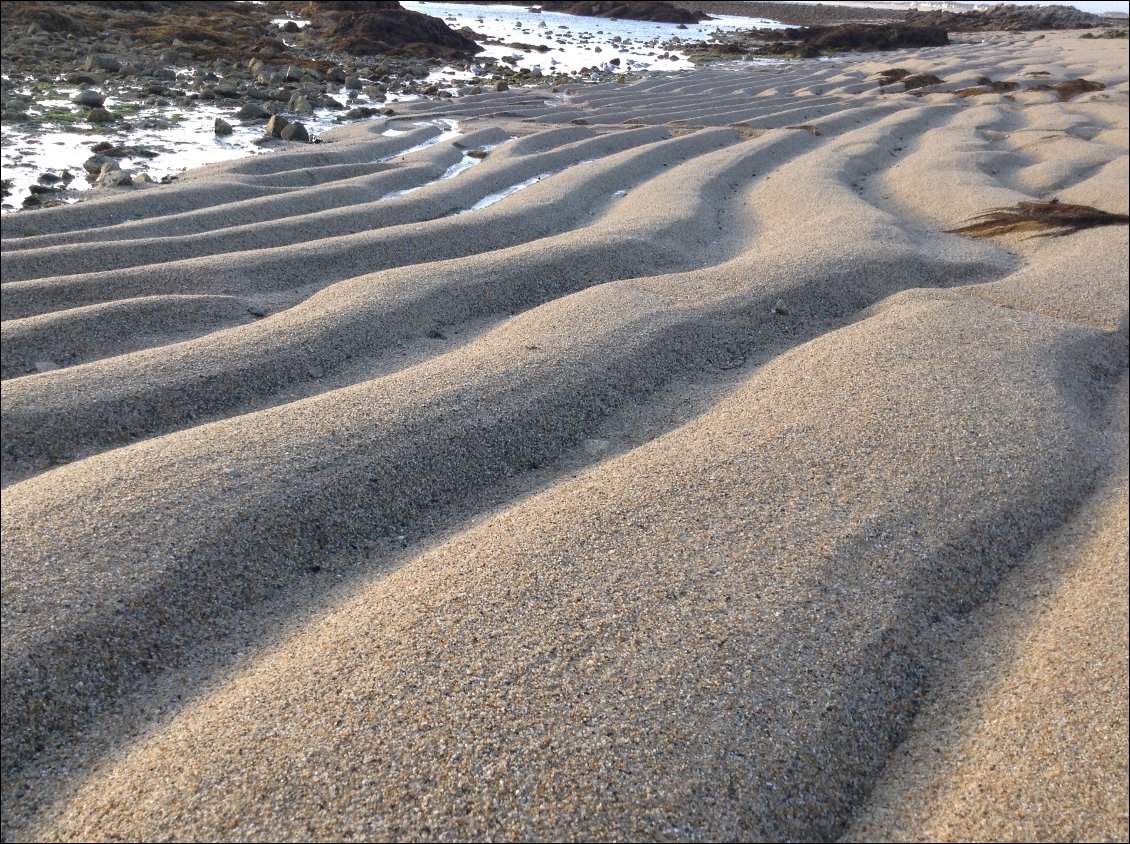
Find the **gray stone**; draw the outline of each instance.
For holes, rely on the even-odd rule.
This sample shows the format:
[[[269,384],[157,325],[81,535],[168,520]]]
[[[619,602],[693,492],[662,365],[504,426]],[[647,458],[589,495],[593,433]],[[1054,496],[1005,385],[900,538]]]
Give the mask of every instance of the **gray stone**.
[[[120,70],[122,66],[120,62],[112,56],[101,54],[94,54],[87,57],[84,65],[84,69],[89,71],[102,70],[113,72]]]
[[[271,116],[270,113],[255,103],[246,103],[237,111],[235,116],[240,119],[249,120],[267,119]]]
[[[120,166],[116,160],[108,156],[97,154],[87,159],[83,164],[83,168],[89,173],[93,175],[99,175],[103,172],[105,167],[115,168]]]
[[[286,141],[301,142],[310,143],[310,137],[306,129],[302,123],[295,122],[288,125],[281,130],[280,137]]]
[[[502,80],[500,80],[495,82],[494,87],[495,92],[501,92],[508,91],[509,87],[508,83]]]
[[[283,130],[289,125],[289,121],[280,115],[273,115],[269,120],[266,127],[267,133],[276,137],[280,137]]]
[[[108,123],[116,119],[113,114],[103,107],[97,107],[90,110],[87,115],[87,121],[94,123]]]
[[[133,174],[129,171],[119,169],[105,172],[97,178],[97,185],[102,187],[109,186],[125,186],[133,184]]]
[[[217,117],[214,122],[214,134],[218,136],[224,136],[231,135],[233,131],[233,127],[221,118]]]
[[[288,104],[288,109],[300,115],[307,115],[313,113],[313,109],[306,96],[296,93],[290,100]]]
[[[94,108],[102,106],[105,102],[106,96],[100,92],[90,89],[84,89],[74,96],[73,101],[77,104]]]

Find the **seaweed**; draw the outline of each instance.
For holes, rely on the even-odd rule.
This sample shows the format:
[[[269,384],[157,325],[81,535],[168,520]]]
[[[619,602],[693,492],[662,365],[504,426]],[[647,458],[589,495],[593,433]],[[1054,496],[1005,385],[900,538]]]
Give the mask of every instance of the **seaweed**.
[[[947,231],[977,237],[988,237],[1022,231],[1035,231],[1033,237],[1062,236],[1090,228],[1111,225],[1130,225],[1130,215],[1111,213],[1090,206],[1062,203],[1053,198],[1049,201],[1021,201],[1011,208],[996,208],[971,218],[965,225]]]
[[[918,88],[941,84],[945,81],[933,74],[925,73],[910,75],[903,78],[904,90],[909,91]]]
[[[1058,83],[1051,86],[1059,95],[1061,101],[1066,101],[1071,99],[1084,93],[1102,90],[1106,87],[1103,83],[1093,81],[1082,78],[1079,78]]]
[[[879,79],[878,81],[880,86],[892,84],[901,80],[910,75],[910,72],[902,68],[889,68],[878,73]]]

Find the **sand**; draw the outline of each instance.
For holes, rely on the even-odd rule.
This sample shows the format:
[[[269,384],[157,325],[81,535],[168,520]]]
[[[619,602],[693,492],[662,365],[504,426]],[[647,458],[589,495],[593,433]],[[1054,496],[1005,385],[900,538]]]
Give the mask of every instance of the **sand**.
[[[5,840],[495,839],[500,840],[1127,839],[1127,228],[1106,227],[1059,237],[973,239],[946,232],[973,215],[1024,199],[1059,199],[1126,213],[1128,61],[1124,42],[1012,33],[959,37],[951,47],[757,67],[723,67],[551,93],[519,90],[409,106],[387,119],[335,129],[325,143],[190,171],[180,181],[3,219],[3,836]],[[875,81],[890,66],[938,74],[945,82],[918,95]],[[1029,86],[1084,76],[1107,87],[1069,100]],[[1023,83],[1012,95],[953,96],[982,75]],[[487,156],[448,179],[469,149]]]

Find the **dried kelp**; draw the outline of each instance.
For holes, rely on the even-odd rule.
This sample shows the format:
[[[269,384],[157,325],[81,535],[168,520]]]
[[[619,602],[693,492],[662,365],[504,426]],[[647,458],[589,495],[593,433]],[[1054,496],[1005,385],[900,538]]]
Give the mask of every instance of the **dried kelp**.
[[[902,79],[906,92],[918,88],[942,84],[944,80],[934,74],[924,73],[908,76]]]
[[[1130,224],[1130,215],[1110,213],[1090,206],[1060,203],[1056,198],[1046,202],[1034,201],[1020,201],[1012,208],[998,208],[973,217],[966,225],[947,231],[978,237],[989,237],[1013,232],[1028,231],[1038,232],[1032,236],[1060,236],[1099,226]]]
[[[895,83],[910,75],[908,70],[900,68],[892,68],[881,71],[877,74],[879,77],[878,81],[881,86]]]

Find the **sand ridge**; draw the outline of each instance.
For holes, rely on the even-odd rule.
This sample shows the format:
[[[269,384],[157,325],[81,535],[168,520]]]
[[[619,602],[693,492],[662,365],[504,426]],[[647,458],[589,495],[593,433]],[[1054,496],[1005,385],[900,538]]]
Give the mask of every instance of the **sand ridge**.
[[[1061,239],[972,240],[945,231],[986,208],[1051,195],[1125,212],[1127,63],[1123,46],[1061,34],[965,37],[949,48],[752,68],[727,66],[546,96],[517,91],[412,106],[390,119],[343,128],[323,146],[204,168],[172,185],[3,220],[3,832],[5,839],[336,838],[701,840],[1022,835],[1126,837],[1126,712],[1125,601],[1088,618],[1087,589],[1126,589],[1125,555],[1092,513],[1124,514],[1127,230],[1098,228]],[[1035,827],[1015,806],[983,822],[916,808],[926,796],[960,793],[982,773],[952,736],[992,715],[953,713],[972,666],[960,625],[1009,646],[1016,634],[990,610],[1021,573],[1067,584],[1050,599],[1074,638],[1110,624],[1094,672],[1077,668],[1080,705],[1058,699],[1067,751],[1096,757],[1101,789],[1078,777],[1035,787],[1044,796]],[[1033,69],[1103,81],[1107,89],[1063,103],[1041,91],[961,99],[949,94],[979,76],[1022,78]],[[616,446],[610,436],[700,382],[695,412]],[[876,84],[873,73],[892,65],[940,75],[946,83],[920,97]],[[933,739],[953,749],[953,763],[937,770],[917,757]],[[1038,650],[1065,647],[1058,629],[1032,616]],[[1039,678],[1042,657],[1020,647],[1014,671]],[[445,180],[466,149],[483,147],[487,157]],[[990,762],[1030,778],[1004,743]],[[989,686],[987,703],[1025,711]],[[424,148],[456,121],[461,135]],[[476,203],[530,182],[479,211]]]

